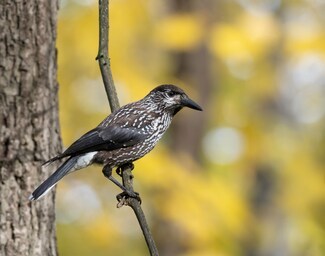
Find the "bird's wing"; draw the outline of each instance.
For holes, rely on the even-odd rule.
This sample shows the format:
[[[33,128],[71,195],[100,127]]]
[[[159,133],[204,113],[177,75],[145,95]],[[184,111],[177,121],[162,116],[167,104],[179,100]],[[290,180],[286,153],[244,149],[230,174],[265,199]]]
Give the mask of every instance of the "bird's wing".
[[[145,139],[147,135],[141,132],[133,127],[122,127],[119,125],[109,125],[105,127],[98,127],[88,132],[81,137],[76,141],[68,148],[61,154],[47,161],[45,164],[69,156],[74,156],[90,152],[99,151],[109,151],[134,145],[141,141]]]

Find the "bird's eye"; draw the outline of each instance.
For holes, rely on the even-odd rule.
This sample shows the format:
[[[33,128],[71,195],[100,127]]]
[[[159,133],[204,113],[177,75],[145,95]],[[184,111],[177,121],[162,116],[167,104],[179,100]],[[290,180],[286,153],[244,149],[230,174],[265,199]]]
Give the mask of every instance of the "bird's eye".
[[[168,91],[167,93],[169,97],[172,97],[176,95],[177,94],[173,91]]]

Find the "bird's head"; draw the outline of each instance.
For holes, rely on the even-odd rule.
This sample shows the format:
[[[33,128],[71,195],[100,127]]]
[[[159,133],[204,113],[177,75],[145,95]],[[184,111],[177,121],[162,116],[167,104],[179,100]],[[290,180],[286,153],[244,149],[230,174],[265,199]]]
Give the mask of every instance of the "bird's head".
[[[159,106],[160,106],[165,110],[169,111],[174,115],[180,110],[184,107],[186,107],[201,111],[202,111],[202,109],[199,105],[189,98],[185,92],[181,89],[174,85],[166,84],[165,85],[161,85],[152,90],[147,96],[152,101]]]

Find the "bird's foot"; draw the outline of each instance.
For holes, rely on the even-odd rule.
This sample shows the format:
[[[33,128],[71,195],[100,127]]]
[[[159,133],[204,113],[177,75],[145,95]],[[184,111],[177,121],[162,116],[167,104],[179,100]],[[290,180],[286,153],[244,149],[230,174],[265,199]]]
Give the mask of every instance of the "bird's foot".
[[[123,169],[129,169],[127,168],[131,169],[131,172],[134,168],[134,164],[132,163],[127,163],[123,165],[118,167],[116,170],[116,173],[121,177],[122,177],[122,173]]]
[[[124,205],[129,205],[128,200],[126,199],[133,198],[139,201],[140,205],[142,203],[141,196],[140,198],[139,193],[133,191],[125,190],[125,191],[117,195],[116,197],[118,201],[117,208],[119,208],[123,206]]]

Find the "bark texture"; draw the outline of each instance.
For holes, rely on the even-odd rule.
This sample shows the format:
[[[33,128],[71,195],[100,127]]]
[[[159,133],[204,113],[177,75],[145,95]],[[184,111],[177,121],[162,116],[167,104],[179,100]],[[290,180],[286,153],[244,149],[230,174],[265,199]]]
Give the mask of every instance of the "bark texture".
[[[0,0],[0,7],[0,145],[0,255],[4,256],[13,255],[57,255],[55,231],[55,222],[54,193],[40,202],[29,202],[28,197],[38,184],[48,176],[47,169],[42,170],[41,165],[43,161],[56,154],[61,148],[61,142],[59,132],[57,103],[56,58],[55,42],[56,38],[56,24],[58,5],[58,1],[37,0]]]

